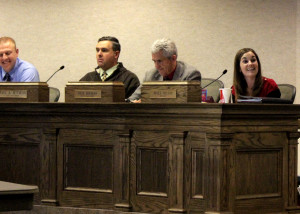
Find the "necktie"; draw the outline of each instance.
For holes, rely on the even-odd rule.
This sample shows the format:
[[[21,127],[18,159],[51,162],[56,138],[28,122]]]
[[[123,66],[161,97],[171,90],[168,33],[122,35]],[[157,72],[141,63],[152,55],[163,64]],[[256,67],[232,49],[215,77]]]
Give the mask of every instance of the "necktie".
[[[10,82],[11,80],[11,76],[7,73],[6,73],[3,79],[5,81],[6,79],[6,82]]]
[[[170,81],[171,79],[167,76],[165,77],[163,77],[163,81]]]
[[[104,71],[101,77],[101,80],[104,81],[105,81],[105,80],[107,77],[107,73]]]

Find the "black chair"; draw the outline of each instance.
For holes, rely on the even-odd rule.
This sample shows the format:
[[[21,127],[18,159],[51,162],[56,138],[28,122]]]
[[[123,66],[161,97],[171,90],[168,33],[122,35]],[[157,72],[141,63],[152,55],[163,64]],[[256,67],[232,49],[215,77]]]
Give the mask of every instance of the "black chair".
[[[293,104],[296,94],[296,87],[292,85],[288,84],[278,84],[278,88],[279,87],[281,93],[281,97],[280,98],[284,99],[291,100]]]
[[[207,89],[207,96],[209,96],[213,97],[214,101],[218,103],[220,99],[220,94],[219,90],[220,88],[224,88],[224,83],[220,80],[216,80],[218,81],[212,82],[216,79],[208,78],[202,78],[201,81],[201,86],[204,87],[207,85],[208,85],[208,86],[204,89]],[[212,84],[209,83],[213,82]],[[207,84],[211,84],[209,85]]]
[[[53,87],[49,87],[49,102],[58,102],[60,96],[60,92],[59,89]]]

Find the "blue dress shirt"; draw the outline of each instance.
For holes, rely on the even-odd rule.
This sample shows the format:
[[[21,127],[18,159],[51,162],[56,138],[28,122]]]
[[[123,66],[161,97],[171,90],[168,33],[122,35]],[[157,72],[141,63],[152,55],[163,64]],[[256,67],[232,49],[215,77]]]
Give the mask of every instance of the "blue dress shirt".
[[[11,82],[39,82],[39,74],[37,70],[33,65],[28,62],[22,60],[18,58],[17,57],[16,63],[14,67],[9,73],[9,74],[11,77]],[[0,65],[0,82],[6,82],[3,79],[6,73],[2,67]]]

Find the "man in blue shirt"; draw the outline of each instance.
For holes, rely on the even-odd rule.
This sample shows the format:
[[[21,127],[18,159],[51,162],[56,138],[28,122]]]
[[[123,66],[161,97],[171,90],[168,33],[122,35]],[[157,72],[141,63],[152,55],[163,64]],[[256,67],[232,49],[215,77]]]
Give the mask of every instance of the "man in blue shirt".
[[[36,68],[31,64],[18,58],[19,51],[16,47],[16,43],[15,43],[14,39],[13,39],[9,37],[1,37],[0,40],[0,82],[35,82],[39,82],[39,74]]]

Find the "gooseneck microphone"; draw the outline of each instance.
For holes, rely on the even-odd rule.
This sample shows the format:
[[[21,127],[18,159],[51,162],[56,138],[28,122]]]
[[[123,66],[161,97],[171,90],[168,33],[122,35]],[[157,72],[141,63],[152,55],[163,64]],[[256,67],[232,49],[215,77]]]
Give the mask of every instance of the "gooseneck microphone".
[[[227,73],[227,69],[225,69],[219,77],[208,84],[201,89],[204,89],[205,88],[219,79],[225,74]]]
[[[59,69],[52,74],[46,82],[47,83],[58,71],[63,70],[65,66],[63,64]]]

